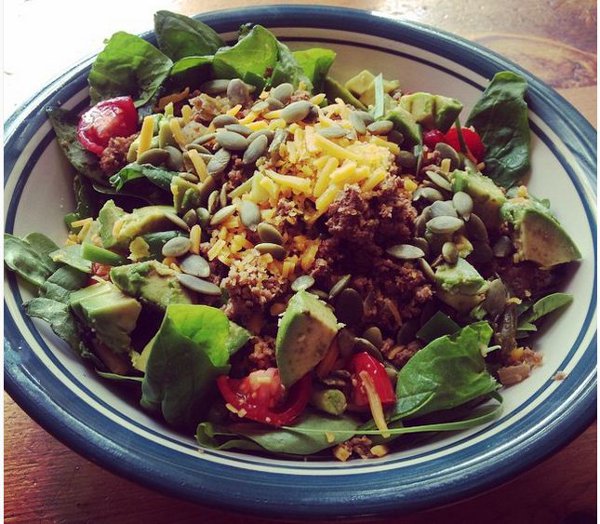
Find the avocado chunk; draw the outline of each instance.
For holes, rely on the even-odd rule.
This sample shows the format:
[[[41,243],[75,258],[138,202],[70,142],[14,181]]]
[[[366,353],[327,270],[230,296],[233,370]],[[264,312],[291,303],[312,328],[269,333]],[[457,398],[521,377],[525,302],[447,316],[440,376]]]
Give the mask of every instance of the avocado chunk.
[[[113,235],[113,231],[115,223],[127,214],[124,210],[117,206],[115,204],[113,200],[108,200],[104,205],[99,212],[98,223],[100,224],[99,235],[101,239],[103,247],[110,248],[116,245],[117,241],[115,236]]]
[[[582,255],[574,242],[548,208],[542,204],[533,200],[521,198],[515,198],[504,203],[500,209],[501,217],[513,226],[513,242],[516,249],[515,262],[526,260],[532,261],[543,267],[550,267],[580,259]]]
[[[348,89],[338,82],[330,77],[327,77],[325,81],[325,92],[328,100],[332,102],[337,98],[341,98],[345,102],[353,106],[357,109],[366,110],[367,108],[364,104],[351,93]]]
[[[165,309],[170,304],[195,304],[193,293],[182,286],[176,276],[177,272],[165,265],[155,260],[150,260],[127,265],[115,267],[110,271],[110,277],[116,286],[124,292],[139,299],[143,302]]]
[[[125,353],[130,350],[131,342],[130,334],[134,330],[141,311],[141,306],[137,300],[124,294],[114,285],[108,282],[102,282],[71,293],[70,298],[70,306],[79,319],[93,330],[98,340],[115,353]]]
[[[339,328],[335,315],[328,307],[313,294],[305,291],[299,291],[290,299],[287,308],[280,321],[276,341],[276,359],[282,383],[286,387],[290,387],[318,364],[326,354]]]
[[[495,184],[493,180],[476,171],[470,170],[465,171],[457,170],[453,170],[453,177],[452,188],[455,193],[461,191],[470,195],[473,200],[473,212],[479,216],[488,227],[493,228],[498,227],[501,221],[500,212],[501,205],[506,201],[506,197],[502,189]]]
[[[438,287],[447,292],[454,294],[473,295],[479,292],[484,284],[485,280],[473,266],[463,258],[458,258],[457,263],[453,265],[445,263],[438,266],[435,273],[436,283]]]
[[[394,125],[394,129],[401,133],[404,137],[403,147],[405,146],[413,146],[422,142],[420,125],[416,121],[411,113],[399,106],[396,106],[385,114],[384,119],[387,120],[392,121]]]
[[[375,76],[369,70],[364,70],[359,73],[350,79],[345,83],[345,86],[354,96],[359,97],[369,89],[375,80]]]
[[[457,118],[462,110],[463,106],[461,102],[452,98],[439,95],[434,95],[424,92],[417,92],[401,96],[399,103],[402,108],[411,113],[416,121],[428,129],[438,129],[444,133],[450,128]]]

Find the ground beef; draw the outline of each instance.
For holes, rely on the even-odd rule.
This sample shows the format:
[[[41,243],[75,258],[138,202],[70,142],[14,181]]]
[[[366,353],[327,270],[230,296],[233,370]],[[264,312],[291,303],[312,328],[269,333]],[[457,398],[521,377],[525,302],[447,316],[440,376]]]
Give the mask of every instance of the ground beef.
[[[373,445],[371,440],[365,436],[354,437],[336,446],[333,451],[336,458],[342,461],[346,460],[355,454],[364,459],[372,458],[376,456],[370,451]]]
[[[237,155],[232,155],[231,169],[225,173],[225,182],[228,193],[239,186],[248,179],[251,175],[254,168],[250,170],[242,163],[242,158]]]
[[[416,352],[422,348],[421,343],[416,340],[406,344],[398,344],[392,339],[384,339],[384,343],[381,348],[381,351],[384,357],[393,364],[396,368],[401,369]]]
[[[256,336],[251,339],[250,343],[252,348],[251,352],[248,357],[248,360],[250,364],[250,371],[261,369],[266,369],[276,366],[275,357],[275,338],[268,336]]]
[[[511,257],[495,260],[495,270],[502,279],[505,284],[510,288],[512,295],[522,299],[538,298],[546,294],[555,289],[563,278],[563,270],[560,268],[549,270],[540,269],[535,263],[526,261],[516,264],[513,263]]]
[[[136,134],[126,137],[116,137],[110,138],[108,145],[102,154],[100,160],[100,166],[103,172],[109,176],[116,173],[128,163],[127,158],[127,154],[132,143],[138,135]]]

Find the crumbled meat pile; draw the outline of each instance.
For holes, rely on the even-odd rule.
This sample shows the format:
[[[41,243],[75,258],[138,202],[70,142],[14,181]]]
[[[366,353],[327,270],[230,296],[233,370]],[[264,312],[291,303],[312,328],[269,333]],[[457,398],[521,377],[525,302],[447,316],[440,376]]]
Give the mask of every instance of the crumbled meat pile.
[[[100,159],[100,166],[103,172],[110,176],[116,173],[128,163],[127,158],[127,154],[132,143],[137,136],[137,133],[127,137],[111,137],[108,145],[103,152]]]

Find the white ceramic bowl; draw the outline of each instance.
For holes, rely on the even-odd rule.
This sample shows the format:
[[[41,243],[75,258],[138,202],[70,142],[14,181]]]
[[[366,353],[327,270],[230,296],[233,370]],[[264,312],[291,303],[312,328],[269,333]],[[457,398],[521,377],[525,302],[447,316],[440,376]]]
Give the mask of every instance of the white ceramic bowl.
[[[27,318],[20,305],[30,292],[8,274],[5,286],[5,384],[10,395],[41,425],[76,451],[113,471],[167,493],[200,502],[265,515],[290,517],[363,515],[412,510],[445,503],[488,489],[543,459],[581,432],[595,416],[595,215],[596,134],[586,120],[555,92],[509,62],[471,43],[433,29],[364,12],[325,7],[298,6],[261,8],[216,13],[200,17],[229,39],[243,22],[262,23],[294,48],[321,46],[333,48],[338,54],[332,73],[345,79],[364,68],[383,72],[385,77],[400,78],[404,89],[429,91],[459,98],[469,111],[495,72],[508,69],[522,73],[529,81],[528,98],[533,149],[530,188],[534,194],[549,198],[564,227],[573,235],[584,256],[565,289],[576,297],[571,306],[546,327],[536,346],[544,356],[544,363],[529,379],[504,391],[505,411],[497,421],[472,430],[445,435],[377,460],[344,462],[311,462],[280,460],[233,452],[198,451],[192,435],[183,435],[166,428],[116,392],[64,346],[43,323]],[[48,105],[82,108],[87,104],[87,75],[92,59],[73,68],[36,95],[11,117],[5,127],[5,230],[18,236],[37,230],[60,242],[66,237],[62,216],[73,207],[69,167],[58,146],[43,110]],[[564,381],[551,380],[558,370],[567,373]]]

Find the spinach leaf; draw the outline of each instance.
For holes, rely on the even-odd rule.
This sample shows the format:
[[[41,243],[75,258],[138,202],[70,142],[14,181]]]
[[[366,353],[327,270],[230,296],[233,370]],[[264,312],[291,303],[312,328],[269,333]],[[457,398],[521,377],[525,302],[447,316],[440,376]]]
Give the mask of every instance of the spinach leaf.
[[[428,343],[444,335],[450,335],[460,330],[460,326],[449,317],[440,311],[437,311],[420,329],[416,334],[416,337]]]
[[[148,181],[162,189],[170,192],[170,186],[172,178],[179,175],[179,173],[166,170],[162,168],[154,166],[150,164],[144,164],[130,163],[110,178],[110,182],[118,192],[129,182],[145,177]]]
[[[199,445],[204,448],[221,450],[234,449],[250,451],[262,451],[263,449],[260,445],[252,441],[241,438],[237,438],[238,435],[229,431],[222,426],[209,422],[203,422],[198,425],[196,432],[196,439]]]
[[[116,374],[117,373],[106,372],[96,369],[96,373],[101,377],[105,379],[114,381],[119,382],[132,383],[138,385],[143,382],[143,377],[139,376],[131,376]]]
[[[57,137],[58,143],[68,160],[77,171],[80,174],[98,184],[103,185],[107,184],[106,176],[99,166],[99,158],[94,154],[84,149],[77,139],[77,128],[79,117],[76,112],[54,107],[50,107],[45,110]]]
[[[69,344],[71,348],[78,350],[81,343],[78,327],[68,304],[44,297],[37,297],[24,304],[24,308],[29,316],[39,318],[50,324],[51,328],[55,334]]]
[[[74,268],[69,266],[64,266],[59,268],[44,282],[40,288],[40,295],[46,298],[67,304],[69,303],[69,296],[71,292],[84,287],[89,279],[89,275]]]
[[[169,78],[169,85],[174,87],[196,87],[211,76],[211,68],[213,60],[213,56],[191,56],[179,59],[172,67]]]
[[[215,53],[213,61],[213,73],[216,78],[241,78],[245,81],[261,89],[265,86],[264,76],[275,67],[279,54],[278,42],[272,33],[260,25],[256,25],[247,33],[232,47],[222,47]]]
[[[160,10],[154,14],[155,31],[159,49],[168,57],[174,61],[187,57],[202,55],[212,55],[225,44],[218,34],[211,28],[205,24],[192,18],[165,10]]]
[[[486,150],[484,161],[486,165],[486,175],[492,179],[497,184],[506,188],[515,185],[530,167],[530,132],[528,120],[528,111],[524,96],[527,87],[525,79],[518,75],[507,71],[496,74],[484,92],[481,99],[475,104],[466,122],[466,126],[473,126],[480,135]]]
[[[92,264],[90,260],[85,259],[82,255],[82,247],[79,243],[74,245],[70,245],[56,250],[50,253],[50,258],[55,262],[65,264],[85,273],[91,273],[92,269]]]
[[[313,48],[304,50],[292,52],[294,57],[313,87],[313,93],[320,93],[325,91],[325,80],[332,64],[336,57],[336,53],[330,49],[318,48]]]
[[[65,223],[70,231],[74,230],[71,224],[76,221],[90,217],[96,217],[99,210],[100,204],[98,197],[93,188],[93,184],[78,173],[73,177],[73,187],[76,203],[76,207],[74,212],[68,213],[65,217]]]
[[[246,329],[231,321],[229,323],[229,335],[226,344],[227,350],[230,356],[236,353],[240,349],[247,343],[251,336],[250,332],[246,330]]]
[[[35,237],[29,234],[29,239],[34,241],[33,245],[26,239],[21,239],[15,236],[5,233],[4,238],[4,260],[6,265],[24,279],[38,287],[44,284],[47,279],[57,268],[56,264],[49,258],[47,250],[50,248],[57,249],[58,247],[50,239],[37,233]],[[35,244],[37,239],[38,245]],[[45,240],[41,240],[42,236]]]
[[[123,32],[117,32],[108,41],[104,49],[97,57],[88,76],[88,80],[90,87],[90,97],[93,104],[105,99],[127,95],[133,96],[135,106],[139,107],[145,104],[153,98],[168,75],[172,65],[172,61],[150,43],[140,37]]]
[[[488,346],[493,331],[487,322],[478,322],[465,327],[455,334],[437,338],[415,354],[398,373],[397,390],[397,402],[391,420],[418,416],[459,406],[473,399],[496,391],[498,384],[486,368],[482,350]]]
[[[543,297],[533,304],[526,314],[519,318],[518,330],[524,330],[526,325],[534,323],[542,317],[572,302],[574,296],[564,293],[554,293]]]
[[[160,411],[169,424],[179,427],[189,427],[198,423],[202,414],[210,405],[210,397],[215,393],[214,382],[216,377],[229,371],[229,354],[227,348],[227,342],[229,335],[229,321],[223,312],[215,308],[199,305],[178,305],[172,304],[167,307],[165,316],[158,332],[152,341],[143,383],[141,405],[147,410]]]
[[[287,45],[277,41],[278,51],[278,61],[271,74],[270,85],[274,87],[285,82],[289,82],[297,88],[301,82],[304,83],[306,91],[312,91],[313,85],[309,79],[305,74],[303,69],[298,63],[294,55],[290,50]]]

